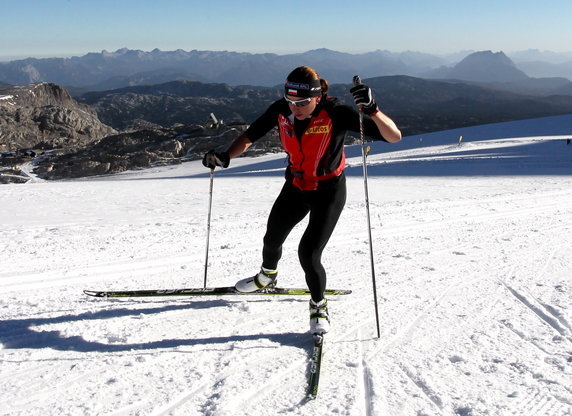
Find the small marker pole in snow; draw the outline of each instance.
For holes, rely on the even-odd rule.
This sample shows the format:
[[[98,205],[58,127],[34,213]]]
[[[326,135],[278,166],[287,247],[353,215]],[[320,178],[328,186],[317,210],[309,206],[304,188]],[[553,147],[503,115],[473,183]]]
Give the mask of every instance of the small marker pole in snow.
[[[375,273],[373,249],[370,214],[368,189],[367,174],[367,164],[366,160],[367,152],[369,152],[369,145],[366,151],[365,144],[363,121],[363,111],[360,104],[359,109],[360,137],[361,141],[362,158],[364,182],[365,201],[367,216],[367,222],[369,237],[370,260],[373,288],[374,303],[377,331],[377,337],[380,338],[380,326],[378,306],[377,295],[377,289]],[[361,85],[361,78],[356,74],[353,78],[353,85],[356,86]]]
[[[207,286],[208,261],[209,251],[210,234],[211,222],[212,200],[213,193],[214,173],[214,167],[210,171],[209,201],[208,208],[207,227],[206,250],[205,258],[204,281],[204,288],[208,287]]]

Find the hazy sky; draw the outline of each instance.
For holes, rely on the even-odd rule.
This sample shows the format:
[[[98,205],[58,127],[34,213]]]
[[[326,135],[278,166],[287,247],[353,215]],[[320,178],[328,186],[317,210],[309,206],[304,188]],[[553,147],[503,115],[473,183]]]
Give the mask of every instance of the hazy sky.
[[[164,50],[225,50],[243,52],[285,54],[319,48],[355,53],[384,49],[396,52],[410,50],[441,54],[467,50],[488,50],[508,52],[527,49],[549,50],[559,52],[572,51],[572,0],[400,0],[390,1],[368,0],[294,0],[288,1],[268,0],[0,0],[0,59],[10,58],[83,55],[88,52],[113,51],[123,47],[148,51],[157,48]]]

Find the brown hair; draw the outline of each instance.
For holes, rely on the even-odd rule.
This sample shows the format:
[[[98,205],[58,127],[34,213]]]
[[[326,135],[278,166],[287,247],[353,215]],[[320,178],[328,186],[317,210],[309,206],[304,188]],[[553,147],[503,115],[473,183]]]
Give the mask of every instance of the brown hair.
[[[295,69],[287,76],[287,81],[303,83],[315,80],[319,80],[323,94],[327,93],[329,88],[329,84],[327,80],[321,78],[318,73],[314,68],[307,66],[301,66]]]

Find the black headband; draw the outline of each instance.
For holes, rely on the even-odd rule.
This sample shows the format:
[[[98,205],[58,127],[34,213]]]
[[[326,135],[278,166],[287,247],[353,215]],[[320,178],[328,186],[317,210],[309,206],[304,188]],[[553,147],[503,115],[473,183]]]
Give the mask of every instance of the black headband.
[[[290,81],[286,80],[285,87],[285,94],[301,98],[316,97],[321,95],[321,85],[320,80],[312,80],[308,83],[302,83]]]

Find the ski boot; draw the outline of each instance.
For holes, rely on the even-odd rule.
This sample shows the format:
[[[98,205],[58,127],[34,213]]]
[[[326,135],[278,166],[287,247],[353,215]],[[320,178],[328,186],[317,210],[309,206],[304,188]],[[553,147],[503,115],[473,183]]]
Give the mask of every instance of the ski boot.
[[[323,334],[328,332],[330,327],[330,321],[327,304],[327,300],[324,299],[318,303],[316,303],[311,299],[309,308],[310,312],[310,330],[312,334]]]
[[[235,286],[236,290],[240,292],[248,293],[253,292],[269,287],[275,287],[278,273],[277,270],[270,270],[262,267],[259,273],[254,276],[238,281]]]

